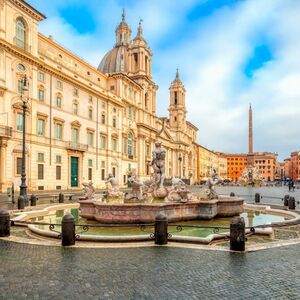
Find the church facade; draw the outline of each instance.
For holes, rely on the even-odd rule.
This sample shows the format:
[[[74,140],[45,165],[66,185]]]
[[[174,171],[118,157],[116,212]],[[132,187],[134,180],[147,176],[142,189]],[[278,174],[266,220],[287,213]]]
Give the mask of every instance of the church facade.
[[[54,41],[52,37],[46,37],[38,32],[38,24],[46,17],[24,1],[18,0],[0,0],[0,191],[3,192],[13,184],[17,188],[20,184],[22,160],[22,136],[23,128],[22,101],[26,101],[28,107],[26,115],[26,162],[27,184],[29,190],[80,189],[82,182],[92,180],[96,188],[104,187],[106,178],[110,172],[123,184],[127,183],[128,176],[134,171],[140,178],[145,179],[151,177],[151,154],[156,140],[160,140],[166,151],[166,177],[180,176],[194,181],[197,173],[196,148],[197,128],[186,119],[185,89],[177,71],[170,87],[169,108],[169,116],[161,118],[156,115],[156,94],[158,87],[152,78],[152,54],[144,37],[141,24],[139,24],[136,36],[132,39],[130,29],[123,14],[121,22],[115,30],[116,42],[114,48],[105,55],[97,69],[75,55]],[[23,89],[25,74],[29,84],[28,91]]]

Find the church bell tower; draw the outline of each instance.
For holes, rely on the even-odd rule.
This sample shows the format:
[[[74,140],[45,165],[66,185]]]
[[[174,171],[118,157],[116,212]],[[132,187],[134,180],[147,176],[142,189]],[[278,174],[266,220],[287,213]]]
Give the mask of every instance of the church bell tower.
[[[186,91],[182,82],[180,79],[178,69],[177,69],[175,78],[171,84],[170,89],[169,87],[170,93],[170,100],[169,111],[170,127],[173,128],[182,128],[185,126],[186,120],[186,114],[187,112],[185,102],[185,95]]]

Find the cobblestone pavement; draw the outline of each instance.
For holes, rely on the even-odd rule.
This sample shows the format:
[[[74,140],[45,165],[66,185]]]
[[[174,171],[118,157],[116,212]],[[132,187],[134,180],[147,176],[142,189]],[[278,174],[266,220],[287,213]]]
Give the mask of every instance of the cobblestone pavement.
[[[0,299],[140,299],[259,299],[300,299],[299,289],[300,281],[300,253],[299,246],[289,246],[243,254],[238,253],[191,249],[168,247],[127,248],[117,249],[91,249],[52,247],[13,243],[0,240]]]

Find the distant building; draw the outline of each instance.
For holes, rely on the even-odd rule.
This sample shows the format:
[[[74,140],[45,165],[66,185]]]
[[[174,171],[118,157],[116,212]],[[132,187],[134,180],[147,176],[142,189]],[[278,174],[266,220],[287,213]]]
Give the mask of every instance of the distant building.
[[[284,176],[285,178],[289,177],[290,179],[292,171],[291,168],[291,158],[286,158],[284,161]]]
[[[211,173],[211,170],[214,169],[219,173],[219,163],[218,154],[211,150],[203,146],[199,145],[197,147],[197,181],[206,180],[210,177]]]
[[[291,178],[295,181],[300,179],[300,151],[295,151],[291,153]]]
[[[235,182],[236,181],[240,178],[244,170],[247,166],[247,154],[223,154],[223,157],[227,159],[227,178],[230,179]]]

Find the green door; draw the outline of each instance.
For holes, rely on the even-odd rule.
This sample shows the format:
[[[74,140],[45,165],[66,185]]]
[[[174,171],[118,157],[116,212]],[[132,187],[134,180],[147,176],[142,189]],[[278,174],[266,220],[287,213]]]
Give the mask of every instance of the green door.
[[[71,157],[71,187],[78,187],[78,157]]]

